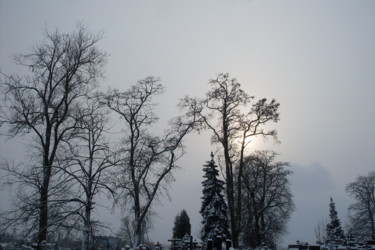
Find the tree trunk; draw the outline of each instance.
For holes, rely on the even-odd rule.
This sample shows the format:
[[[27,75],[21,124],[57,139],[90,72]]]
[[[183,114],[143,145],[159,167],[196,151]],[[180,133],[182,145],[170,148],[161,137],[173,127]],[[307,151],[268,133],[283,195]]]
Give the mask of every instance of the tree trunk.
[[[235,219],[235,227],[236,243],[237,241],[236,248],[240,247],[239,246],[239,235],[241,230],[242,210],[242,180],[243,170],[244,160],[245,140],[245,135],[244,133],[244,138],[241,147],[240,157],[238,165],[239,165],[237,181],[237,196],[232,198],[235,199],[236,197],[236,200],[232,203],[236,202],[235,213],[236,218]],[[235,177],[231,178],[234,179],[234,178]]]
[[[43,182],[41,187],[40,196],[40,202],[39,221],[38,242],[38,249],[40,249],[40,246],[42,242],[47,240],[48,217],[48,197],[49,185],[51,173],[51,166],[48,164],[44,164],[43,178]]]
[[[135,224],[135,229],[133,237],[133,249],[136,249],[137,247],[141,242],[142,225],[141,216],[141,210],[139,188],[138,184],[136,184],[135,187],[135,202],[134,206],[135,220],[136,226]]]
[[[133,237],[133,249],[136,249],[141,243],[141,238],[142,230],[141,223],[139,221],[135,222],[137,223]]]
[[[252,247],[260,247],[261,240],[260,233],[261,229],[260,228],[260,221],[259,221],[260,219],[258,215],[256,216],[255,229],[255,243],[254,241],[255,245]]]
[[[92,241],[90,232],[91,230],[91,207],[90,205],[86,207],[85,211],[85,215],[83,233],[82,250],[86,250],[90,249],[91,245],[91,241]]]
[[[371,227],[371,236],[372,240],[375,240],[375,223],[374,216],[372,211],[371,204],[367,207],[369,207],[368,211],[369,211]]]
[[[47,237],[48,217],[48,188],[43,187],[41,190],[40,206],[39,217],[39,222],[38,241],[38,249],[43,241],[46,241]]]
[[[237,220],[235,210],[235,201],[234,186],[234,182],[233,169],[231,159],[229,153],[229,144],[228,129],[228,125],[226,121],[227,117],[226,110],[223,114],[223,139],[222,143],[224,150],[224,156],[226,168],[226,187],[228,203],[228,207],[230,215],[230,223],[232,240],[234,248],[238,248],[239,242],[239,231],[237,225]],[[224,110],[227,108],[226,103],[224,103]]]
[[[230,157],[228,153],[228,150],[226,150],[227,146],[224,146],[224,151],[226,166],[226,175],[227,177],[226,182],[226,186],[228,205],[229,212],[230,216],[230,220],[231,234],[233,245],[234,248],[238,248],[239,240],[239,231],[237,227],[237,220],[235,212],[235,205],[234,190],[233,173],[230,162]]]

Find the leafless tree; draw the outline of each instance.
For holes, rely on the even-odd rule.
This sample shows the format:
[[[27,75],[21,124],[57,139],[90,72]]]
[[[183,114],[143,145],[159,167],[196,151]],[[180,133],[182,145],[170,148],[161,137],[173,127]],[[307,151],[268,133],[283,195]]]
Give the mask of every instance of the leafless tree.
[[[328,219],[327,218],[325,219],[321,219],[316,225],[314,229],[315,239],[316,237],[316,242],[319,244],[324,244],[326,243],[328,239],[326,227],[328,223]]]
[[[286,233],[286,226],[289,218],[294,209],[294,205],[290,188],[290,183],[288,178],[292,172],[287,169],[288,163],[284,162],[275,162],[276,153],[272,151],[256,151],[255,153],[245,158],[243,173],[243,182],[236,185],[243,185],[243,214],[242,219],[243,243],[253,247],[259,247],[264,244],[270,247],[276,245],[277,241],[282,235]]]
[[[43,174],[42,169],[39,164],[35,164],[29,159],[27,166],[20,164],[16,165],[12,162],[8,161],[4,159],[2,163],[2,170],[7,171],[3,178],[3,184],[11,186],[14,191],[12,194],[12,205],[11,209],[1,213],[1,223],[7,231],[12,230],[17,230],[20,237],[34,239],[38,237],[39,207],[39,200]],[[48,223],[49,235],[57,232],[72,233],[76,232],[77,227],[75,226],[77,217],[77,210],[71,203],[67,202],[70,199],[71,191],[70,187],[71,181],[66,175],[57,169],[53,168],[51,176],[48,196],[49,206]],[[70,229],[68,231],[62,229]]]
[[[120,229],[117,235],[129,245],[131,245],[134,236],[133,231],[135,227],[133,216],[126,216],[121,219]],[[143,222],[142,229],[142,235],[140,236],[142,244],[148,245],[150,244],[150,240],[148,236],[148,233],[153,229],[152,216],[154,215],[153,213],[149,211],[145,218]]]
[[[159,80],[152,77],[148,77],[131,86],[129,90],[122,92],[115,90],[110,92],[106,97],[106,103],[110,109],[116,112],[124,123],[123,131],[124,135],[121,145],[122,162],[118,173],[113,175],[116,179],[116,187],[132,212],[134,225],[133,232],[132,246],[135,247],[139,245],[143,231],[142,226],[151,206],[158,195],[162,192],[166,185],[172,178],[172,172],[176,167],[176,161],[184,154],[182,143],[183,138],[192,130],[195,123],[195,115],[191,114],[187,120],[187,116],[182,116],[172,120],[169,128],[163,136],[155,136],[151,134],[152,125],[156,122],[158,118],[154,111],[155,104],[152,100],[153,97],[162,93],[164,89]]]
[[[114,194],[108,182],[109,169],[117,164],[115,154],[111,150],[108,140],[105,136],[109,125],[109,114],[100,103],[96,96],[87,99],[87,101],[83,106],[80,111],[82,118],[77,125],[78,127],[75,137],[69,144],[69,150],[58,160],[60,168],[73,180],[71,185],[78,191],[68,201],[78,203],[79,208],[78,210],[83,222],[83,236],[82,249],[86,250],[93,248],[92,234],[92,230],[96,223],[92,218],[92,211],[95,206],[95,199],[100,192]]]
[[[119,231],[117,235],[123,240],[125,241],[127,245],[130,245],[132,241],[133,237],[133,233],[132,232],[134,227],[132,221],[132,219],[128,217],[130,216],[126,216],[122,218],[121,217],[121,222]]]
[[[16,56],[15,60],[19,65],[28,67],[30,74],[24,77],[17,75],[3,75],[1,82],[5,96],[1,114],[1,119],[9,129],[8,136],[19,136],[32,135],[35,143],[30,145],[39,157],[37,163],[40,170],[40,185],[37,191],[38,199],[36,207],[38,211],[38,242],[46,241],[49,224],[49,195],[55,160],[59,150],[75,135],[77,123],[81,119],[77,116],[82,99],[93,90],[102,74],[102,69],[105,59],[105,54],[95,46],[100,39],[100,35],[91,35],[84,26],[79,26],[76,31],[69,33],[62,33],[57,30],[52,33],[46,32],[44,41],[33,49],[32,54]]]
[[[186,107],[192,108],[192,113],[199,113],[199,121],[201,129],[207,129],[212,132],[211,142],[217,145],[224,159],[221,165],[224,169],[224,175],[226,183],[226,193],[228,204],[230,219],[232,240],[234,247],[238,247],[240,229],[242,202],[242,185],[235,186],[235,183],[241,183],[244,164],[245,153],[253,137],[260,136],[266,137],[270,136],[277,140],[277,135],[276,130],[265,130],[264,126],[270,122],[276,122],[280,119],[278,111],[279,103],[274,100],[268,101],[264,98],[254,103],[250,102],[254,99],[242,90],[239,82],[234,78],[230,78],[229,74],[219,74],[216,79],[209,80],[210,89],[207,93],[205,98],[201,100],[187,97],[183,100]]]
[[[357,177],[356,181],[351,183],[346,186],[346,192],[357,201],[349,207],[349,211],[352,213],[350,217],[349,226],[349,234],[353,234],[357,239],[370,240],[375,240],[375,172],[373,171],[366,176],[361,176]]]

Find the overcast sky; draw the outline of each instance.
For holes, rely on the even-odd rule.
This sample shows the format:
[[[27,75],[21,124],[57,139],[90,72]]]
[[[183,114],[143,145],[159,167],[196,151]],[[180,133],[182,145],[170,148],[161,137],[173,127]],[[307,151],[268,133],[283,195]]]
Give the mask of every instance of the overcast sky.
[[[158,108],[162,123],[177,113],[176,104],[183,95],[203,96],[208,89],[207,81],[220,73],[228,73],[239,80],[244,90],[258,98],[276,98],[281,104],[281,121],[273,126],[279,131],[281,144],[265,143],[261,140],[255,141],[251,150],[270,148],[280,153],[279,160],[289,161],[294,174],[291,178],[294,198],[297,208],[293,214],[288,227],[289,233],[284,239],[285,244],[293,243],[297,240],[314,242],[314,227],[323,218],[328,217],[329,197],[333,196],[341,221],[345,224],[348,205],[353,202],[345,192],[345,185],[355,180],[358,175],[364,175],[374,170],[375,150],[375,1],[318,0],[310,1],[255,1],[248,0],[206,1],[198,0],[180,1],[176,0],[130,1],[74,1],[36,1],[0,0],[0,70],[5,73],[18,72],[9,56],[15,53],[27,53],[43,39],[43,29],[52,30],[57,27],[64,32],[72,32],[78,22],[82,22],[93,32],[104,32],[104,37],[98,46],[109,53],[106,69],[106,77],[101,88],[115,87],[124,90],[136,81],[147,76],[158,76],[167,89]],[[210,157],[211,148],[207,134],[189,136],[186,141],[187,153],[180,162],[181,169],[175,173],[176,181],[170,188],[171,201],[165,199],[162,207],[156,207],[155,231],[150,236],[155,241],[166,242],[171,237],[174,217],[181,209],[186,209],[192,221],[193,234],[198,235],[200,224],[202,166]],[[17,144],[6,142],[1,138],[0,156],[18,157],[23,154]],[[113,230],[117,231],[119,213],[101,212],[100,217],[113,223]],[[0,210],[6,209],[6,202],[0,202]]]

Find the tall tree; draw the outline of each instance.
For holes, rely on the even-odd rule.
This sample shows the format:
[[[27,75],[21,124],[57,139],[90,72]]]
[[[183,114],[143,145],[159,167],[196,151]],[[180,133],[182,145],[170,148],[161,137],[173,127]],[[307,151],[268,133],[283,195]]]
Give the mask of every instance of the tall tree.
[[[218,179],[219,173],[217,165],[215,164],[214,157],[213,153],[211,153],[211,161],[208,161],[203,170],[205,172],[204,176],[204,180],[202,183],[203,187],[203,191],[202,204],[200,211],[203,219],[202,223],[203,225],[201,232],[201,238],[204,244],[205,244],[208,239],[213,239],[217,236],[223,237],[225,239],[230,239],[229,226],[228,213],[228,209],[224,197],[224,181]]]
[[[152,99],[163,92],[164,88],[158,79],[151,77],[139,81],[128,90],[123,92],[116,90],[112,91],[106,95],[105,100],[108,107],[117,113],[123,122],[124,128],[123,130],[124,134],[121,144],[121,150],[120,150],[122,161],[119,165],[118,172],[114,174],[116,187],[122,199],[131,210],[133,215],[134,235],[133,234],[132,246],[136,248],[140,243],[143,230],[144,221],[155,199],[163,190],[168,182],[172,180],[172,173],[176,167],[176,162],[184,153],[182,145],[183,138],[192,130],[195,123],[195,116],[193,113],[187,120],[185,116],[176,118],[171,121],[169,129],[162,136],[156,136],[151,133],[152,126],[159,119],[154,112],[155,104]]]
[[[186,211],[184,210],[182,210],[175,218],[173,230],[173,239],[184,239],[182,238],[186,235],[191,235],[191,228],[190,219]]]
[[[95,200],[99,193],[114,193],[108,184],[109,174],[108,170],[116,164],[116,158],[109,145],[106,135],[109,123],[108,111],[104,109],[100,102],[96,96],[89,97],[86,103],[81,105],[82,107],[80,111],[82,118],[77,125],[77,130],[74,140],[69,143],[69,149],[59,158],[59,167],[73,180],[72,185],[77,192],[69,201],[78,203],[79,208],[78,210],[83,226],[83,234],[82,249],[85,250],[93,248],[93,227],[98,225],[92,218],[92,211],[95,207]]]
[[[77,30],[71,33],[62,33],[58,31],[51,33],[46,32],[44,42],[34,48],[32,54],[16,56],[15,61],[20,65],[28,67],[30,75],[23,77],[18,75],[4,76],[1,81],[5,98],[1,118],[9,127],[9,136],[21,136],[29,134],[33,134],[35,143],[31,146],[38,154],[37,162],[42,170],[40,184],[38,188],[39,202],[39,223],[38,242],[46,241],[49,224],[48,219],[49,215],[48,210],[50,184],[57,153],[62,146],[74,136],[76,125],[80,118],[76,116],[80,103],[86,94],[94,88],[98,79],[102,74],[102,67],[104,63],[105,54],[95,46],[100,39],[100,35],[92,35],[83,26],[79,26]]]
[[[349,207],[349,211],[352,213],[350,217],[349,229],[350,233],[355,235],[357,239],[368,240],[375,240],[375,171],[371,171],[367,176],[359,176],[355,181],[351,183],[346,186],[346,192],[357,201]]]
[[[242,211],[242,185],[235,185],[235,183],[241,183],[244,164],[245,151],[250,144],[252,138],[257,136],[272,137],[277,141],[277,135],[276,130],[264,130],[266,123],[279,121],[279,112],[278,114],[279,103],[274,100],[268,101],[264,98],[254,103],[250,102],[254,99],[242,90],[239,82],[234,78],[230,78],[229,74],[219,74],[216,79],[209,80],[210,89],[207,93],[205,98],[201,100],[187,97],[183,101],[185,107],[190,108],[192,114],[199,114],[199,129],[207,129],[212,132],[211,142],[217,145],[222,155],[226,187],[226,193],[229,211],[231,234],[234,248],[238,248]]]
[[[265,245],[271,247],[275,246],[279,238],[286,233],[286,228],[288,220],[295,207],[292,199],[289,178],[292,172],[286,168],[289,164],[285,162],[274,162],[277,155],[274,151],[257,151],[245,159],[243,174],[243,182],[237,184],[243,186],[243,214],[242,219],[243,243],[253,248],[259,247]]]
[[[327,239],[330,241],[340,239],[344,239],[345,237],[344,232],[341,227],[341,223],[338,217],[337,210],[336,212],[335,204],[332,197],[330,197],[329,212],[329,222],[326,227],[327,233]]]

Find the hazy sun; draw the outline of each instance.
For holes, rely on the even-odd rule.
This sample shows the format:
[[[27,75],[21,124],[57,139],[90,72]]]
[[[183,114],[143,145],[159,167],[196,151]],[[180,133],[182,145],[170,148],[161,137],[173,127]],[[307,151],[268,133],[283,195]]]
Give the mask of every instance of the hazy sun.
[[[245,139],[245,149],[247,152],[250,148],[251,149],[253,150],[256,144],[256,140],[257,141],[255,136],[250,136]],[[243,141],[242,138],[238,140],[238,146],[241,147]]]

